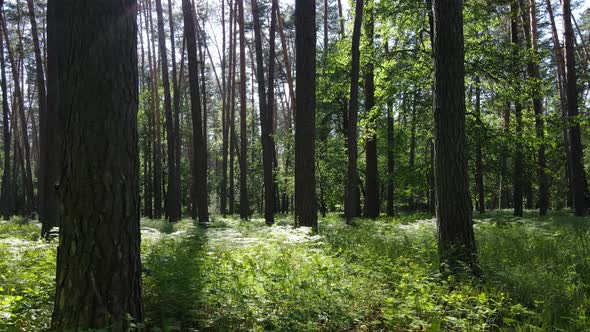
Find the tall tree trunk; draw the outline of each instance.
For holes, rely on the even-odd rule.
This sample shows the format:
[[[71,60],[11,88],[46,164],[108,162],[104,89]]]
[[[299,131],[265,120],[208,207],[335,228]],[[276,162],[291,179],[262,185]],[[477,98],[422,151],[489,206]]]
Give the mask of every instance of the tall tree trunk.
[[[268,154],[267,158],[273,158],[270,162],[271,176],[267,180],[265,176],[265,182],[272,181],[267,185],[265,184],[265,201],[272,200],[272,213],[265,202],[265,216],[277,212],[278,203],[277,205],[278,185],[276,175],[278,164],[274,139],[276,126],[275,105],[275,72],[276,50],[276,41],[275,43],[277,19],[276,12],[276,1],[271,4],[271,18],[269,36],[268,89],[268,102],[266,106],[266,115],[264,121],[266,124],[267,130],[266,135],[263,133],[268,145],[266,153]],[[273,191],[269,195],[266,191]]]
[[[316,100],[315,96],[316,78],[316,57],[315,0],[295,0],[296,54],[296,97],[297,103],[295,123],[295,225],[311,227],[317,229],[318,225],[317,219],[316,181],[315,176],[315,118]]]
[[[174,17],[172,7],[172,0],[168,0],[169,25],[171,45],[172,71],[173,101],[173,109],[172,109],[174,121],[173,128],[173,142],[168,144],[173,144],[175,161],[174,162],[175,169],[174,176],[174,191],[177,198],[178,202],[174,208],[177,208],[176,213],[180,219],[182,216],[182,209],[181,188],[180,184],[181,180],[180,173],[181,152],[180,141],[180,102],[181,98],[180,93],[180,84],[177,73],[175,28],[174,27]],[[184,39],[181,51],[181,62],[184,54]]]
[[[238,159],[240,168],[240,217],[243,219],[248,219],[249,215],[249,203],[247,183],[247,172],[248,168],[247,153],[247,116],[246,112],[247,108],[246,83],[246,51],[244,12],[243,0],[237,0],[238,6],[239,35],[240,43],[240,152],[241,158]]]
[[[148,37],[148,44],[151,39],[152,69],[152,98],[154,133],[154,149],[153,163],[154,165],[154,172],[153,176],[154,182],[153,186],[154,200],[154,218],[160,219],[162,215],[162,151],[161,131],[159,87],[157,54],[155,48],[155,42],[152,38],[156,36],[153,26],[153,22],[151,4],[151,0],[147,0],[147,11],[149,19],[149,25],[151,37]]]
[[[557,65],[557,80],[559,92],[560,107],[563,119],[567,118],[567,100],[565,82],[566,81],[565,74],[565,61],[563,51],[561,46],[553,13],[552,5],[550,0],[546,0],[546,7],[550,20],[551,29],[552,33],[553,49]],[[569,207],[573,207],[572,200],[573,202],[573,195],[571,181],[571,169],[572,171],[570,152],[567,126],[563,126],[562,137],[565,154],[566,168],[566,178],[568,186],[567,205]]]
[[[485,196],[484,185],[483,162],[483,155],[481,138],[478,138],[476,143],[475,164],[475,176],[477,196],[478,196],[477,205],[478,212],[481,214],[485,213]],[[481,83],[478,75],[475,79],[476,90],[475,93],[475,112],[478,119],[481,119]],[[478,129],[483,130],[483,127]]]
[[[52,174],[47,172],[52,169],[49,163],[58,146],[47,145],[53,140],[52,136],[59,132],[56,128],[49,128],[47,116],[47,99],[43,64],[33,0],[27,0],[29,14],[31,25],[31,31],[34,49],[36,70],[36,81],[38,96],[39,122],[41,141],[43,145],[40,149],[39,182],[39,213],[44,231],[58,225],[57,214],[57,205],[58,203],[55,190],[52,184],[55,180]],[[50,214],[45,214],[47,209]]]
[[[544,115],[541,86],[541,81],[539,65],[540,60],[540,55],[538,51],[537,9],[535,0],[529,0],[528,8],[529,16],[529,24],[525,25],[528,31],[529,38],[528,43],[533,55],[529,63],[528,68],[529,75],[533,80],[533,86],[531,91],[535,120],[536,137],[539,143],[537,154],[537,176],[539,188],[539,195],[538,200],[539,212],[541,216],[546,215],[549,207],[549,179],[546,170],[546,160],[545,151],[546,149],[544,136]]]
[[[64,115],[64,163],[60,193],[63,208],[60,217],[60,240],[58,249],[55,304],[51,330],[106,329],[117,331],[127,331],[132,323],[142,322],[141,279],[139,212],[139,165],[137,144],[138,77],[136,0],[100,1],[78,0],[74,2],[56,1],[55,19],[68,33],[48,37],[50,43],[55,42],[60,46],[58,99],[69,101],[61,104]],[[50,34],[57,31],[49,29]]]
[[[19,117],[21,135],[24,148],[23,154],[24,166],[23,176],[26,198],[25,212],[28,214],[33,212],[36,206],[35,201],[32,176],[31,155],[30,146],[28,136],[27,120],[24,107],[24,99],[19,75],[17,62],[15,61],[15,57],[11,47],[7,32],[4,15],[2,12],[1,16],[6,47],[11,65],[12,73],[14,84],[14,93],[16,96],[16,111]]]
[[[238,22],[236,13],[238,8],[238,1],[236,0],[234,6],[234,20],[233,18],[234,27],[232,33],[233,44],[232,48],[233,52],[232,59],[232,70],[230,94],[230,110],[228,114],[229,120],[229,135],[228,139],[230,140],[229,153],[230,158],[229,169],[229,197],[228,201],[229,209],[229,214],[232,215],[235,213],[235,157],[238,148],[237,144],[235,122],[236,80],[237,53],[236,50],[237,46]]]
[[[357,165],[358,153],[357,130],[357,124],[359,104],[359,93],[358,88],[360,60],[360,50],[359,52],[361,28],[363,13],[363,0],[356,0],[354,27],[353,29],[351,55],[352,66],[351,71],[351,78],[350,101],[348,113],[347,143],[348,155],[348,159],[347,182],[345,200],[345,215],[347,224],[352,224],[354,220],[359,214],[358,208],[360,200],[359,183],[359,179]]]
[[[523,177],[524,171],[524,155],[522,109],[522,105],[518,98],[514,101],[515,107],[516,133],[514,154],[513,193],[514,216],[523,216],[523,195],[525,182]],[[517,92],[520,96],[521,90],[521,77],[518,58],[519,54],[518,49],[520,44],[518,33],[518,7],[513,3],[511,6],[511,29],[512,65],[513,83],[517,88]]]
[[[395,166],[394,139],[394,124],[393,105],[389,104],[387,110],[387,216],[394,216],[395,212],[394,204],[395,172],[394,174]]]
[[[575,57],[574,53],[575,49],[575,44],[574,32],[572,26],[572,18],[570,0],[563,0],[564,41],[565,55],[565,65],[568,125],[568,135],[570,146],[571,182],[573,197],[573,208],[575,216],[583,216],[587,214],[588,206],[587,187],[586,176],[583,161],[583,148],[580,135],[580,131],[578,115],[578,101],[577,78],[575,64]]]
[[[272,116],[267,107],[267,103],[271,99],[266,99],[264,67],[263,66],[264,60],[262,46],[259,10],[258,4],[256,0],[251,0],[251,5],[253,21],[254,37],[256,61],[256,70],[261,128],[261,140],[263,152],[262,156],[263,168],[264,196],[264,213],[266,224],[270,225],[274,223],[274,191],[273,158],[274,144],[272,134],[273,121]],[[269,58],[270,63],[275,59]]]
[[[230,89],[233,65],[232,63],[233,41],[232,35],[233,29],[233,1],[229,0],[229,54],[226,58],[226,34],[225,11],[225,0],[222,0],[222,48],[223,52],[222,67],[223,92],[222,101],[222,172],[219,191],[220,197],[220,212],[223,216],[227,216],[227,202],[228,150],[229,121],[228,123]],[[227,79],[226,78],[226,67],[228,63],[229,58],[229,65]]]
[[[469,195],[467,168],[467,160],[465,154],[465,112],[464,63],[464,47],[462,5],[462,0],[433,0],[434,52],[434,107],[435,129],[435,174],[437,205],[437,217],[439,252],[443,268],[447,268],[452,272],[462,272],[466,267],[476,274],[478,269],[477,265],[476,248],[473,227],[471,201]]]
[[[374,66],[372,57],[374,44],[373,42],[374,28],[374,2],[369,0],[367,4],[367,17],[365,23],[365,33],[367,41],[367,49],[370,57],[365,69],[365,111],[368,116],[367,134],[365,151],[366,161],[366,196],[365,209],[366,217],[375,219],[379,216],[378,167],[376,123],[378,114],[373,114],[373,108],[375,104]]]
[[[195,16],[190,0],[183,0],[182,4],[184,20],[184,34],[186,39],[188,62],[191,103],[191,110],[193,129],[193,154],[192,183],[193,191],[192,204],[197,207],[199,222],[209,222],[209,214],[207,201],[207,188],[206,155],[204,143],[201,107],[201,97],[199,85],[199,74],[196,37]]]
[[[0,59],[1,79],[2,103],[3,133],[3,150],[4,154],[1,196],[1,212],[4,220],[9,220],[10,216],[15,213],[15,197],[13,193],[15,184],[11,175],[11,153],[11,136],[9,118],[10,109],[9,108],[7,87],[6,68],[4,53],[4,47],[3,34],[0,33]],[[0,12],[3,11],[4,0],[0,0]]]
[[[158,35],[159,53],[161,61],[162,82],[164,87],[164,98],[165,120],[167,145],[168,173],[166,204],[165,202],[166,212],[169,222],[177,222],[180,218],[180,195],[179,188],[176,183],[177,179],[176,170],[176,166],[174,130],[174,120],[172,112],[172,101],[170,87],[170,82],[168,68],[168,59],[166,47],[166,38],[164,26],[163,10],[161,0],[155,0],[156,6]]]

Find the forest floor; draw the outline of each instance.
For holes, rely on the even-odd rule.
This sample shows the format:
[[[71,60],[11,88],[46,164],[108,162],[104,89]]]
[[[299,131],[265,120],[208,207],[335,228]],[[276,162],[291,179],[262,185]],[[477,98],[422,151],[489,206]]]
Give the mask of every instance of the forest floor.
[[[552,331],[556,330],[575,331],[590,330],[590,218],[573,218],[561,213],[539,219],[531,211],[523,218],[513,218],[508,210],[476,216],[476,233],[480,262],[484,275],[479,279],[454,278],[439,274],[435,222],[425,215],[407,215],[376,220],[359,220],[357,227],[347,226],[335,215],[320,219],[320,233],[312,234],[309,229],[291,227],[292,216],[278,216],[276,225],[268,228],[260,218],[246,221],[216,217],[206,228],[186,219],[173,225],[160,220],[141,220],[144,299],[147,324],[151,331],[360,331],[451,330],[472,331],[493,330]],[[0,331],[42,331],[49,324],[52,306],[56,240],[49,243],[39,238],[39,225],[16,217],[12,221],[0,223]]]

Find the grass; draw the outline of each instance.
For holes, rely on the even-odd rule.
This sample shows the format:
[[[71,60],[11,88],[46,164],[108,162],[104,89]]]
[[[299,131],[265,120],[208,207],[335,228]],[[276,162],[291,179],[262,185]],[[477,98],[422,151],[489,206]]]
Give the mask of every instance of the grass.
[[[276,226],[268,228],[260,218],[246,222],[218,217],[205,228],[186,219],[174,225],[159,220],[142,220],[142,242],[144,301],[147,326],[153,331],[344,331],[437,331],[450,330],[465,331],[512,330],[529,331],[590,331],[590,219],[557,214],[542,218],[528,212],[524,218],[513,218],[507,210],[476,216],[476,233],[480,262],[484,274],[481,279],[456,280],[439,274],[435,223],[426,215],[405,215],[401,217],[359,221],[356,227],[347,226],[335,215],[322,219],[319,234],[312,234],[309,229],[292,229],[290,216],[279,216]],[[49,324],[52,306],[56,242],[46,243],[38,238],[38,225],[17,220],[0,223],[0,331],[41,331]]]

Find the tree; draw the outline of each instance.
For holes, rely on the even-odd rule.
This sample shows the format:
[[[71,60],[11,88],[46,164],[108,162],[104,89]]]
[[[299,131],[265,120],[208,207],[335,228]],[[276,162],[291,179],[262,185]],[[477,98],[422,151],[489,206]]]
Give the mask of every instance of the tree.
[[[546,215],[549,207],[549,179],[546,170],[546,154],[544,120],[543,98],[541,88],[541,80],[539,64],[540,60],[540,55],[538,51],[537,9],[535,0],[529,0],[529,5],[528,9],[529,15],[529,22],[526,26],[525,32],[528,36],[528,43],[533,55],[529,61],[528,68],[529,75],[533,81],[533,86],[531,91],[535,120],[536,137],[539,142],[537,153],[537,176],[539,187],[539,195],[538,200],[539,212],[541,216]]]
[[[261,137],[263,153],[262,157],[263,161],[264,197],[264,213],[266,224],[270,225],[274,223],[274,201],[275,199],[273,165],[274,143],[272,134],[273,120],[272,110],[268,108],[265,89],[264,60],[262,48],[260,21],[260,9],[256,0],[251,0],[252,4],[252,11],[254,35],[256,62],[256,72],[261,122]],[[273,57],[268,60],[273,63]],[[271,82],[269,80],[269,92]],[[269,98],[268,102],[273,102]]]
[[[240,157],[238,158],[240,173],[240,215],[241,219],[248,219],[250,213],[247,184],[247,172],[248,168],[247,151],[247,116],[246,111],[247,107],[246,86],[246,82],[247,78],[246,74],[245,51],[246,46],[244,26],[245,25],[244,16],[243,0],[237,0],[238,12],[239,32],[240,54]]]
[[[20,164],[23,171],[23,179],[26,198],[26,204],[25,208],[27,213],[32,213],[35,208],[35,199],[33,181],[31,157],[31,149],[27,124],[27,117],[25,113],[25,106],[24,99],[18,67],[16,59],[8,37],[6,21],[5,22],[4,14],[1,14],[2,25],[6,46],[11,68],[14,85],[14,94],[16,98],[15,113],[19,115],[17,121],[20,125],[20,133],[18,133],[22,139],[23,151],[21,151],[21,157],[25,162]],[[19,141],[16,138],[15,143]]]
[[[49,19],[49,50],[56,50],[55,46],[59,47],[59,58],[49,62],[60,71],[59,81],[49,81],[58,85],[51,93],[57,92],[57,100],[68,100],[60,105],[64,118],[64,162],[61,172],[60,193],[62,208],[60,219],[60,240],[58,250],[55,304],[52,323],[52,330],[107,329],[125,332],[133,322],[142,322],[139,210],[139,163],[137,149],[138,74],[136,0],[107,0],[99,2],[90,0],[60,1],[50,0],[51,13],[56,16]]]
[[[565,78],[568,124],[569,154],[571,169],[570,185],[572,186],[573,200],[573,208],[575,216],[583,216],[587,214],[588,204],[586,176],[583,161],[583,148],[580,135],[580,129],[577,117],[579,113],[578,106],[578,99],[577,78],[575,62],[575,43],[574,32],[572,26],[572,20],[570,0],[563,0],[564,41],[565,53]]]
[[[5,220],[8,220],[14,212],[15,206],[15,199],[13,192],[15,184],[12,180],[10,160],[11,156],[10,150],[11,146],[11,135],[9,121],[9,109],[5,60],[4,53],[4,48],[3,33],[0,33],[0,59],[1,81],[2,103],[3,133],[3,146],[4,158],[3,163],[2,186],[0,195],[0,204],[1,202],[0,212]],[[4,0],[0,0],[0,11],[3,11]]]
[[[365,72],[365,111],[368,117],[367,135],[365,151],[366,161],[366,196],[365,211],[366,217],[376,219],[379,215],[378,172],[377,139],[375,122],[376,114],[372,114],[375,103],[374,65],[372,55],[366,65]],[[367,7],[367,18],[365,22],[365,32],[367,40],[368,51],[370,55],[373,53],[374,17],[374,2],[369,0]]]
[[[184,32],[186,40],[191,104],[191,110],[193,130],[193,157],[192,182],[193,190],[192,205],[197,207],[198,218],[199,222],[209,222],[209,216],[207,194],[206,155],[204,142],[201,107],[201,97],[199,85],[199,72],[197,50],[195,19],[194,10],[189,0],[183,0],[182,3],[184,22]]]
[[[360,50],[359,52],[361,28],[363,13],[363,0],[356,0],[354,25],[352,39],[351,59],[352,63],[350,78],[351,78],[350,91],[350,100],[348,112],[347,142],[348,160],[347,180],[345,200],[345,215],[347,224],[352,224],[354,219],[359,215],[358,207],[360,203],[359,180],[357,165],[358,155],[357,128],[358,124],[359,94],[358,88],[360,60]]]
[[[471,204],[469,193],[467,170],[467,162],[465,154],[465,111],[464,70],[464,53],[462,0],[433,0],[434,52],[434,103],[435,139],[435,177],[438,237],[441,262],[453,272],[460,272],[463,266],[474,273],[477,269],[476,246],[474,237]]]
[[[315,0],[296,0],[295,6],[296,48],[296,106],[295,129],[295,225],[300,226],[306,226],[317,229],[317,213],[315,167],[315,119],[316,99],[315,95],[316,81],[315,75],[316,71],[316,57]]]
[[[34,6],[33,0],[27,0],[28,9],[31,26],[31,33],[33,42],[35,58],[36,80],[38,99],[39,114],[40,140],[43,145],[40,149],[39,184],[39,211],[40,219],[43,225],[43,229],[42,233],[46,233],[53,226],[57,226],[57,204],[56,193],[52,185],[53,175],[47,170],[51,170],[50,164],[51,155],[55,153],[56,146],[48,145],[56,131],[54,127],[50,129],[47,125],[47,100],[45,84],[45,76],[39,38]]]
[[[162,81],[164,88],[164,101],[167,141],[168,175],[166,205],[167,216],[170,222],[175,222],[179,220],[181,211],[180,206],[180,189],[177,185],[175,146],[175,131],[174,120],[172,112],[172,105],[168,67],[168,59],[166,47],[166,38],[164,28],[164,21],[161,0],[156,0],[157,23],[158,29],[159,51],[161,62]]]
[[[519,62],[519,52],[518,17],[518,7],[514,2],[511,6],[511,22],[510,27],[512,54],[512,83],[516,88],[517,95],[514,103],[516,127],[516,134],[514,154],[513,192],[514,216],[518,216],[522,217],[523,213],[523,194],[525,185],[524,168],[524,152],[523,135],[522,104],[519,99],[522,91],[520,82],[521,76]]]

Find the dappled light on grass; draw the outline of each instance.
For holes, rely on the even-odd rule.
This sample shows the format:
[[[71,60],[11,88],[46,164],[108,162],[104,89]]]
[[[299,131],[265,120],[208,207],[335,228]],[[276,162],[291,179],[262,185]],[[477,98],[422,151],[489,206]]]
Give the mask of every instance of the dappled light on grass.
[[[279,217],[275,226],[265,226],[263,218],[247,221],[217,217],[205,227],[188,219],[172,224],[162,220],[142,220],[143,286],[147,326],[153,331],[180,331],[203,330],[226,331],[266,330],[273,331],[352,331],[453,330],[462,331],[513,330],[530,331],[551,330],[580,331],[589,327],[590,289],[590,223],[589,218],[574,218],[557,214],[542,218],[526,213],[524,218],[513,218],[509,210],[476,216],[475,228],[483,277],[479,279],[457,279],[439,274],[435,221],[426,215],[411,215],[373,220],[358,220],[357,226],[346,226],[342,219],[331,215],[321,221],[319,234],[307,228],[292,228],[290,216]],[[48,243],[39,239],[39,226],[33,222],[11,221],[0,224],[0,330],[39,331],[48,326],[52,310],[56,241]]]

